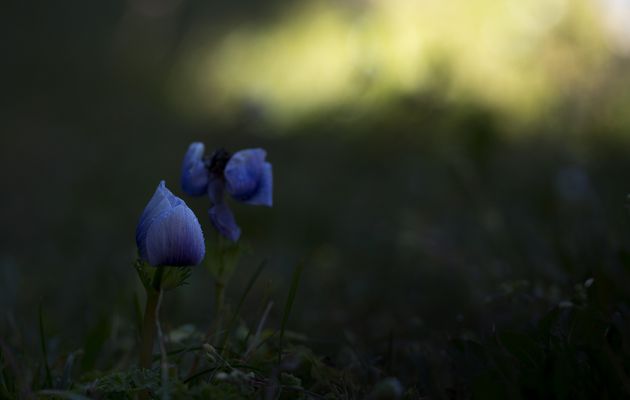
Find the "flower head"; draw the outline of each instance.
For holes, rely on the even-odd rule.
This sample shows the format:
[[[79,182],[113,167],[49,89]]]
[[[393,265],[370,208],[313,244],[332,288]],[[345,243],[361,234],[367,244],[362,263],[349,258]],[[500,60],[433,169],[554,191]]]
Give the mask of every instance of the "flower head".
[[[184,201],[172,194],[165,186],[165,182],[161,181],[154,194],[141,215],[136,231],[136,241],[140,258],[153,266],[190,266],[199,264],[203,260],[205,253],[205,245],[202,230],[197,218]]]
[[[272,195],[273,184],[272,167],[270,163],[265,161],[266,153],[264,149],[247,149],[239,151],[231,155],[226,151],[222,149],[216,151],[204,161],[204,145],[197,142],[190,145],[183,162],[182,171],[182,187],[186,193],[196,196],[207,193],[213,206],[208,212],[213,225],[221,235],[232,241],[238,241],[241,231],[236,222],[233,214],[225,201],[225,192],[234,199],[245,204],[271,206],[273,202]]]

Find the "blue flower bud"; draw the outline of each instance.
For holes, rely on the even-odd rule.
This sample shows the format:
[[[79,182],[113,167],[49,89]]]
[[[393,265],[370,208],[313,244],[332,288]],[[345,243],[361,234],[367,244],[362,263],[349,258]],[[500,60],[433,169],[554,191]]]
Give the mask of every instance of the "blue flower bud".
[[[205,148],[204,144],[199,142],[194,142],[189,147],[184,157],[182,165],[181,180],[182,190],[186,193],[192,196],[200,196],[206,193],[208,185],[209,172],[203,160]]]
[[[141,215],[136,231],[136,240],[140,258],[153,266],[191,266],[199,264],[203,260],[205,253],[205,244],[201,227],[197,218],[184,201],[172,194],[165,186],[165,182],[161,181],[154,194]]]
[[[240,227],[236,224],[234,216],[227,204],[223,203],[219,203],[210,208],[209,213],[210,218],[213,225],[221,235],[234,242],[238,241],[240,237],[241,231]]]
[[[271,163],[265,162],[266,152],[262,149],[247,149],[236,152],[229,160],[224,171],[227,192],[235,199],[244,203],[252,205],[259,205],[272,206],[272,191],[273,181]]]

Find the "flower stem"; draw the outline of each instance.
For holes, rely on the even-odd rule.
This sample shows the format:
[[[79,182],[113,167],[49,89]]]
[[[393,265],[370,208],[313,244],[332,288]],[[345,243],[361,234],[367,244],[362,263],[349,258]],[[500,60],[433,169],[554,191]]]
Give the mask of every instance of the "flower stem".
[[[147,298],[143,324],[142,331],[140,359],[140,367],[146,369],[150,368],[152,361],[152,353],[155,335],[155,311],[159,295],[152,290],[147,290]]]
[[[225,256],[225,246],[222,237],[219,237],[219,241],[218,245],[219,251],[219,258],[218,262],[219,266],[215,278],[215,312],[214,314],[215,320],[218,320],[223,307],[224,301],[224,296],[225,284],[224,275],[226,267]]]
[[[163,271],[163,267],[158,267],[152,283],[152,287],[146,287],[147,298],[143,323],[142,332],[140,354],[140,367],[146,369],[150,368],[152,363],[152,353],[155,336],[156,320],[156,310],[158,303],[161,283]]]
[[[219,319],[224,304],[224,300],[225,284],[221,277],[215,280],[215,318]]]
[[[155,310],[155,320],[157,331],[161,357],[161,373],[162,395],[162,400],[169,400],[168,369],[168,363],[166,350],[164,342],[163,334],[159,318],[159,314],[161,306],[164,290],[160,287],[157,303]]]

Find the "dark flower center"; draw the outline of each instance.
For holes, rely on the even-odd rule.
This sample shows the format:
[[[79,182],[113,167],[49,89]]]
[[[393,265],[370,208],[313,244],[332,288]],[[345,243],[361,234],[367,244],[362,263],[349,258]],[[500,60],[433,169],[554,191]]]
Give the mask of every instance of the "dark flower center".
[[[221,149],[216,150],[209,156],[205,156],[203,161],[206,167],[213,176],[223,179],[223,173],[228,162],[232,155],[223,148],[219,148]]]

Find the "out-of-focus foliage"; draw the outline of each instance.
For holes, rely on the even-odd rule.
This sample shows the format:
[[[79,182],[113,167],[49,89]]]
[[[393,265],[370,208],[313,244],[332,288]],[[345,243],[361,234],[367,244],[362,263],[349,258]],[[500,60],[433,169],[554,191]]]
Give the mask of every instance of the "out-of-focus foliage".
[[[290,7],[270,21],[228,27],[211,39],[201,36],[184,61],[176,94],[198,112],[219,115],[245,107],[259,107],[275,122],[286,123],[332,108],[342,108],[354,112],[372,112],[394,98],[434,89],[446,100],[456,103],[475,102],[486,105],[517,120],[529,120],[540,116],[578,92],[593,90],[600,80],[609,79],[609,66],[615,57],[615,51],[628,47],[629,40],[620,34],[621,20],[630,25],[629,13],[618,10],[614,20],[615,5],[593,0],[460,0],[438,1],[398,0],[361,0],[348,2],[313,1]]]
[[[495,295],[486,299],[485,306],[498,316],[502,310],[506,313],[503,321],[495,320],[491,329],[475,329],[469,327],[445,333],[410,319],[383,338],[373,338],[344,331],[343,343],[332,345],[319,342],[312,336],[289,332],[279,339],[278,329],[261,329],[267,315],[257,324],[243,321],[222,334],[228,335],[223,348],[207,344],[208,337],[190,325],[172,329],[166,339],[168,364],[157,363],[148,371],[124,363],[108,373],[86,369],[75,361],[84,354],[80,351],[52,354],[51,380],[45,379],[41,371],[51,361],[27,356],[0,340],[0,394],[7,399],[29,398],[36,394],[40,397],[83,400],[87,398],[110,399],[132,399],[141,392],[151,393],[153,398],[188,399],[192,398],[253,399],[336,399],[359,398],[379,399],[458,398],[500,399],[543,398],[564,399],[625,398],[630,395],[628,367],[630,363],[630,311],[620,294],[625,283],[613,283],[607,273],[596,271],[593,277],[570,288],[556,288],[565,300],[558,302],[540,286],[524,280],[505,282]],[[130,354],[100,353],[109,363],[115,363],[134,354],[129,348]],[[628,269],[628,254],[620,254],[619,262]],[[160,377],[161,368],[167,368],[169,379],[166,383]],[[210,340],[220,341],[219,334]],[[43,343],[53,342],[44,336]]]

